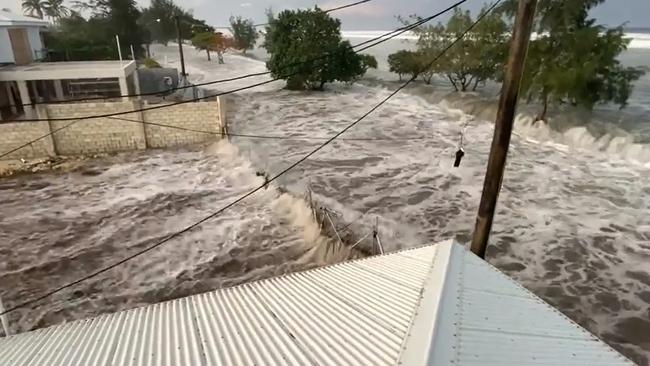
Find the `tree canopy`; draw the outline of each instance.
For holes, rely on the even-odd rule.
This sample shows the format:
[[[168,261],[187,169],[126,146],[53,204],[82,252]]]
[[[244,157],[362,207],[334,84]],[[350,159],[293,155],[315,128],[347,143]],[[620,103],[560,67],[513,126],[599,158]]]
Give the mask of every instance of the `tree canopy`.
[[[223,54],[229,49],[236,47],[236,41],[231,37],[229,37],[220,32],[204,32],[195,34],[192,39],[192,43],[197,49],[206,51],[208,60],[211,60],[211,51],[216,52],[218,56],[218,63],[222,64],[224,63]]]
[[[45,36],[51,60],[94,60],[115,59],[118,53],[114,35],[119,35],[123,55],[130,55],[130,48],[132,44],[137,58],[143,56],[143,45],[147,45],[153,41],[164,43],[177,37],[175,17],[179,16],[182,38],[189,39],[197,33],[214,32],[214,28],[210,27],[203,21],[195,19],[192,14],[179,7],[171,0],[153,0],[148,8],[138,9],[134,0],[100,0],[72,1],[73,6],[77,11],[72,11],[63,5],[63,0],[27,0],[23,3],[25,11],[38,12],[38,9],[55,21],[55,25]],[[90,14],[84,18],[80,13]]]
[[[624,108],[632,91],[633,83],[644,73],[639,69],[623,66],[617,57],[628,48],[629,39],[624,38],[623,27],[609,28],[596,24],[595,19],[589,18],[589,10],[605,0],[576,0],[572,1],[540,0],[536,17],[536,28],[540,35],[531,42],[521,91],[528,101],[538,100],[542,107],[537,119],[545,119],[549,103],[566,104],[592,109],[596,104],[612,102]],[[502,9],[508,14],[514,13],[514,2],[507,2]]]
[[[142,10],[142,14],[140,20],[140,24],[148,30],[150,34],[151,41],[158,42],[165,45],[170,41],[177,39],[176,17],[179,17],[180,30],[182,39],[192,39],[197,33],[206,32],[214,32],[214,28],[209,26],[203,21],[195,19],[192,14],[175,4],[173,0],[152,0],[150,6]]]
[[[325,83],[337,81],[348,82],[354,82],[364,74],[369,67],[376,67],[376,61],[372,56],[355,54],[348,41],[342,41],[340,33],[340,21],[332,18],[318,7],[312,10],[287,10],[282,12],[276,17],[269,15],[269,24],[266,28],[266,35],[264,45],[270,55],[267,66],[273,77],[286,79],[288,89],[322,89]]]
[[[27,15],[36,17],[43,20],[44,14],[44,10],[47,5],[44,0],[23,0],[21,5],[23,10]]]
[[[443,52],[451,42],[460,37],[475,21],[470,12],[456,8],[446,24],[439,23],[435,25],[423,25],[414,29],[414,33],[418,36],[416,53],[407,51],[391,55],[393,64],[397,66],[398,74],[419,74],[426,83],[430,83],[434,74],[440,74],[447,78],[455,89],[459,91],[475,90],[480,84],[490,79],[496,80],[500,79],[507,51],[507,45],[506,38],[507,26],[501,15],[496,13],[489,13],[459,41],[449,49],[434,64],[430,63]],[[415,21],[421,20],[419,16],[412,16],[410,20]],[[488,10],[486,6],[481,11],[480,16]],[[407,24],[410,22],[402,19],[403,23]],[[389,55],[389,65],[391,59]]]
[[[214,33],[210,32],[201,32],[203,33],[198,33],[193,36],[191,40],[193,46],[197,49],[206,51],[208,60],[211,60],[210,50],[211,50],[215,41],[215,37]]]
[[[237,48],[242,50],[245,54],[246,50],[253,49],[259,36],[259,34],[255,28],[254,23],[251,19],[244,19],[240,16],[235,17],[230,17],[231,30]]]
[[[590,109],[600,103],[614,103],[624,108],[632,91],[633,83],[644,73],[639,69],[623,66],[619,60],[619,55],[626,50],[629,40],[625,39],[622,27],[608,28],[598,25],[594,19],[589,18],[589,11],[605,0],[539,0],[535,22],[535,29],[538,35],[530,43],[527,61],[521,88],[522,94],[528,102],[538,101],[542,106],[537,119],[545,119],[549,103],[578,106]],[[457,8],[447,24],[420,26],[413,30],[418,37],[416,51],[400,51],[389,56],[390,70],[401,75],[420,75],[427,83],[433,73],[445,76],[457,91],[473,90],[488,80],[501,81],[508,47],[508,29],[506,19],[514,16],[517,0],[507,0],[498,10],[487,15],[428,70],[424,70],[423,66],[430,62],[451,42],[468,29],[474,21],[470,13]],[[412,15],[411,21],[422,19]],[[488,10],[484,7],[481,14]]]

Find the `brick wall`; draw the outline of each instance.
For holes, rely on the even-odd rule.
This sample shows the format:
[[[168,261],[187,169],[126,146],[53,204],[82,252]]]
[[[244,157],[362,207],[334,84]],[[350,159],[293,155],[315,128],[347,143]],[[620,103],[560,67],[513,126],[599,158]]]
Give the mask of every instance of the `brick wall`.
[[[55,155],[77,155],[124,151],[149,148],[160,148],[201,143],[221,138],[220,134],[222,119],[220,111],[223,101],[211,101],[182,104],[146,111],[93,119],[41,122],[0,123],[0,154],[17,147],[29,141],[53,132],[53,134],[27,147],[21,149],[2,159],[34,158]],[[39,118],[71,118],[112,113],[156,106],[157,105],[142,105],[140,101],[124,101],[124,102],[39,105],[38,112]],[[143,119],[147,122],[184,128],[192,130],[213,132],[218,134],[197,132],[142,123]]]
[[[3,154],[25,144],[48,134],[50,130],[48,122],[31,122],[25,123],[18,122],[14,123],[0,123],[0,154]],[[9,160],[14,159],[43,157],[55,155],[54,147],[52,137],[48,136],[2,158]]]
[[[217,135],[221,130],[219,107],[217,102],[204,102],[202,103],[190,103],[178,105],[172,107],[143,111],[145,121],[154,123],[180,127],[177,129],[152,125],[145,125],[148,147],[157,148],[174,146],[195,144],[217,139],[222,136]],[[212,132],[211,133],[193,132],[199,131]],[[193,131],[184,130],[182,129],[188,129]]]
[[[143,125],[138,123],[123,121],[115,118],[121,118],[142,121],[140,112],[110,117],[73,121],[51,121],[52,130],[57,130],[73,122],[72,126],[60,130],[52,135],[57,153],[63,155],[71,155],[114,152],[142,149],[146,148]],[[120,112],[139,109],[141,104],[133,102],[113,102],[109,103],[84,103],[47,105],[46,111],[48,118],[72,118]],[[39,115],[43,115],[43,111],[39,111]]]

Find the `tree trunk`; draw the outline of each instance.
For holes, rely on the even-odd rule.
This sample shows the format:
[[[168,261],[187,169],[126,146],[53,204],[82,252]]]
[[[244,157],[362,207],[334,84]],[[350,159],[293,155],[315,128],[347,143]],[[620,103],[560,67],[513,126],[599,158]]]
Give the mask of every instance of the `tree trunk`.
[[[208,49],[206,49],[208,61],[211,61],[211,57],[210,50]]]
[[[543,107],[542,111],[538,114],[534,122],[535,123],[539,121],[545,121],[546,119],[547,112],[548,108],[548,94],[545,90],[543,93],[542,99]]]
[[[467,86],[468,84],[465,75],[458,75],[459,81],[460,81],[461,91],[464,92],[467,90]]]
[[[456,92],[459,90],[457,86],[457,85],[453,79],[450,74],[446,74],[449,80],[453,86]]]
[[[472,90],[473,91],[475,91],[477,88],[480,81],[481,81],[480,78],[477,77],[475,80]]]

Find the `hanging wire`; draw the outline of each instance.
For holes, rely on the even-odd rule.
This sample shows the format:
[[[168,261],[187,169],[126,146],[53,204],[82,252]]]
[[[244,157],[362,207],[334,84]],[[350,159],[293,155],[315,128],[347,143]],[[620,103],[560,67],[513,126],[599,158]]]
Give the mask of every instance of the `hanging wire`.
[[[416,79],[418,75],[414,75],[360,117],[341,130],[335,135],[275,175],[263,184],[241,196],[218,210],[210,214],[179,231],[172,233],[161,240],[122,259],[76,280],[51,290],[33,299],[27,300],[0,313],[1,316],[22,308],[29,306],[71,287],[108,271],[147,253],[156,248],[190,231],[243,201],[290,171],[305,161],[351,129],[381,107]],[[439,59],[468,33],[488,14],[499,4],[501,0],[497,0],[485,13],[480,16],[468,28],[426,65],[421,70],[427,69]]]

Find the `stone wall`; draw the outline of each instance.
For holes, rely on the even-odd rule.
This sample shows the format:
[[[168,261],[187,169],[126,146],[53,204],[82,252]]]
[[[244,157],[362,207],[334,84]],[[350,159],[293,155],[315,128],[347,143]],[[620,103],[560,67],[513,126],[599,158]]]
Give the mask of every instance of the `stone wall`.
[[[220,110],[223,100],[204,102],[195,102],[157,108],[163,105],[150,105],[137,101],[40,105],[38,109],[38,118],[76,118],[155,107],[154,109],[114,116],[79,120],[0,123],[0,155],[30,141],[51,133],[52,134],[3,158],[8,159],[31,158],[59,155],[77,155],[115,152],[151,148],[161,148],[194,144],[219,139],[222,128],[222,114]],[[175,128],[160,126],[162,124],[177,127]]]

